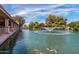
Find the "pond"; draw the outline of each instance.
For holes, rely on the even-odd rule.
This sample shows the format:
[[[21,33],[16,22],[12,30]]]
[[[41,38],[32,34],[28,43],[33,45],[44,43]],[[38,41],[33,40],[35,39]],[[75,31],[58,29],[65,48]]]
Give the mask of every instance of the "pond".
[[[13,49],[13,53],[24,54],[73,54],[77,53],[75,54],[79,53],[79,33],[77,32],[71,32],[65,31],[61,30],[63,31],[57,31],[59,30],[50,32],[44,30],[40,31],[34,31],[26,30],[22,30],[22,31],[19,35],[17,39],[16,43]]]

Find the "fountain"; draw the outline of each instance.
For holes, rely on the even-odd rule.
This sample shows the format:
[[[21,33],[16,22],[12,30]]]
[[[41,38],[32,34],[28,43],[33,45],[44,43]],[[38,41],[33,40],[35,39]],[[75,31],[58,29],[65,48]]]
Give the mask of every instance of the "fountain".
[[[46,27],[45,30],[50,32],[54,30],[54,28]]]
[[[60,27],[43,27],[42,29],[44,30],[34,31],[34,32],[39,34],[50,35],[61,35],[72,34],[68,31],[66,30],[62,30],[64,29]]]
[[[40,29],[45,30],[50,32],[54,30],[60,30],[64,28],[58,27],[43,27]]]

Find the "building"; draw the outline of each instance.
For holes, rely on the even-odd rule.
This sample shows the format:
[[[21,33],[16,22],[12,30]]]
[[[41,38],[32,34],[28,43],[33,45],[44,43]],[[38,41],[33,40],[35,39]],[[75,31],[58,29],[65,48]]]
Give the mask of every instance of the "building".
[[[0,7],[0,35],[3,34],[9,33],[18,29],[19,28],[18,24],[14,21],[10,15],[2,6],[1,4]]]

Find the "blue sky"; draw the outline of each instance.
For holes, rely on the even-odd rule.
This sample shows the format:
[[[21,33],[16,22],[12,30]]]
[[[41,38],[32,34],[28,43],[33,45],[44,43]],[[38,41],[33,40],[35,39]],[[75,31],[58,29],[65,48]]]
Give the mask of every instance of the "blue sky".
[[[13,16],[19,15],[24,17],[26,24],[27,24],[32,21],[43,22],[44,22],[48,15],[55,15],[64,17],[68,19],[68,23],[71,22],[75,21],[79,21],[79,4],[5,4],[3,5],[5,9],[9,12],[9,15],[10,13],[12,17]]]

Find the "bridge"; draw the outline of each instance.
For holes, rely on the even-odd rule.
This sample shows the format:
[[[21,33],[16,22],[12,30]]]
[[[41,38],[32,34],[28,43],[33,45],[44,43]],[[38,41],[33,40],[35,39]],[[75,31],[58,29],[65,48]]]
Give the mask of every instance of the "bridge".
[[[12,17],[10,15],[3,7],[2,5],[0,5],[0,53],[3,45],[5,46],[6,44],[5,43],[8,41],[8,38],[9,38],[14,35],[13,34],[19,30],[19,25],[14,21],[14,19],[12,19]],[[10,40],[9,40],[10,41]],[[5,44],[5,45],[4,45]]]

